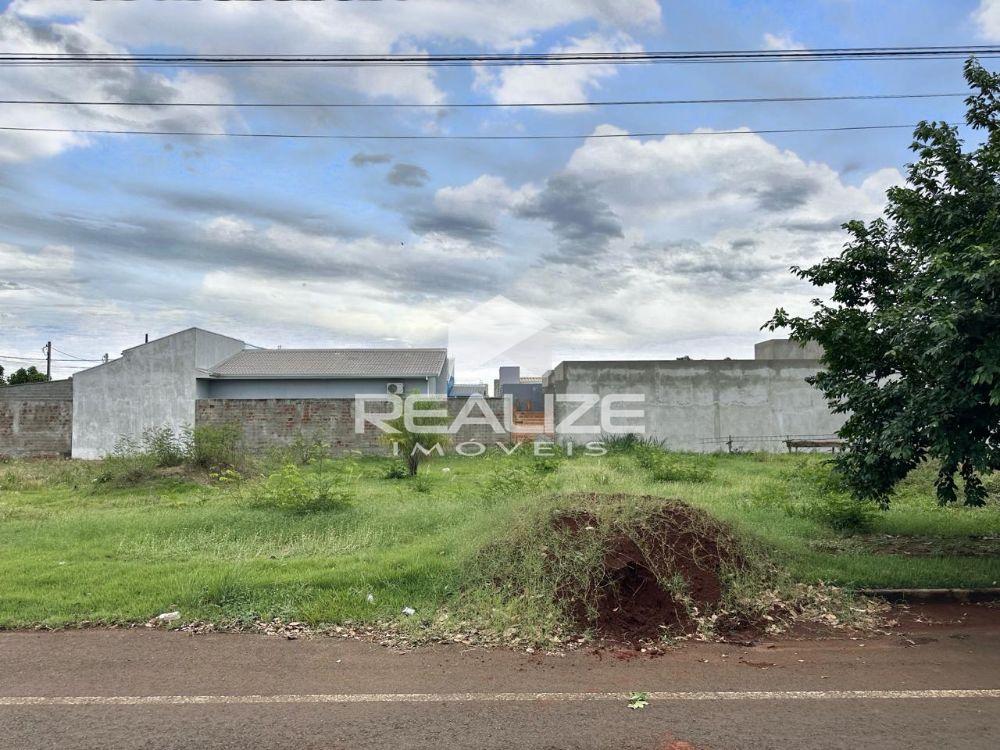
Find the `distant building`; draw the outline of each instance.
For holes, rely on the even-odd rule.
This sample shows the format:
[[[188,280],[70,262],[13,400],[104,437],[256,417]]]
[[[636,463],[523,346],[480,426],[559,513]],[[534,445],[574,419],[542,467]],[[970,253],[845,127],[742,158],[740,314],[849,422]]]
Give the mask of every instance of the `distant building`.
[[[448,395],[451,397],[466,397],[477,396],[488,397],[488,385],[484,383],[474,384],[463,384],[456,383],[452,387]]]
[[[253,349],[240,340],[196,328],[192,328],[125,350],[120,358],[73,375],[72,456],[92,459],[107,455],[121,436],[137,436],[150,427],[169,427],[176,431],[195,424],[196,401],[207,399],[320,399],[351,398],[359,394],[447,393],[452,373],[446,349]]]
[[[499,370],[499,377],[494,380],[494,397],[501,398],[507,395],[513,397],[515,411],[542,411],[544,407],[544,376],[520,376],[520,366],[501,366]]]

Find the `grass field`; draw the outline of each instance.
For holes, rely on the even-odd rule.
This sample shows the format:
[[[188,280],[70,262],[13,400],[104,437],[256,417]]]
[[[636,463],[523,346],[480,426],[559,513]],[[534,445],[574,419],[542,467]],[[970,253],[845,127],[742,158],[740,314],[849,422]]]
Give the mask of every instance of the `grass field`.
[[[825,503],[823,457],[812,455],[672,456],[670,460],[693,471],[687,481],[658,481],[632,454],[540,461],[517,457],[443,458],[424,465],[418,479],[385,479],[389,459],[351,459],[349,474],[333,460],[303,468],[306,475],[333,475],[351,499],[341,508],[300,514],[254,501],[262,490],[261,480],[223,483],[178,472],[119,488],[96,482],[100,466],[77,461],[0,463],[0,628],[90,622],[140,622],[167,610],[181,610],[184,619],[243,620],[278,617],[316,623],[367,622],[396,619],[404,606],[428,618],[457,599],[479,547],[502,536],[517,518],[552,494],[579,491],[619,492],[680,498],[733,525],[739,533],[760,542],[773,560],[802,582],[824,581],[849,586],[990,586],[1000,581],[1000,558],[984,539],[967,549],[969,536],[1000,535],[1000,504],[978,509],[937,507],[928,471],[907,480],[887,512],[874,513],[866,534],[845,537],[813,510]],[[921,554],[884,554],[885,535],[895,535],[889,550],[911,543]]]

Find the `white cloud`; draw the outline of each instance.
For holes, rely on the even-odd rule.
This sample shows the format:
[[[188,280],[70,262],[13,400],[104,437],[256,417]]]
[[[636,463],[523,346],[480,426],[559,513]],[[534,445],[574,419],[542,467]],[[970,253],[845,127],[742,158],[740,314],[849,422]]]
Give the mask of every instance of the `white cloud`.
[[[488,92],[496,102],[504,104],[523,102],[561,102],[586,101],[593,90],[600,87],[602,81],[617,74],[617,65],[596,65],[538,66],[524,65],[497,69],[485,67],[476,67],[475,87],[479,90]],[[643,48],[624,33],[608,34],[596,32],[588,36],[571,39],[567,44],[555,46],[548,51],[552,53],[595,52],[640,52]],[[545,109],[557,112],[570,112],[565,108],[554,107]]]
[[[422,0],[418,2],[341,2],[247,3],[229,2],[81,3],[77,0],[15,0],[7,14],[34,20],[72,19],[73,28],[93,39],[103,39],[108,44],[134,49],[151,46],[212,54],[222,49],[229,53],[296,52],[373,54],[423,51],[422,43],[463,41],[474,46],[508,50],[532,45],[537,34],[565,25],[590,21],[606,27],[645,27],[659,21],[660,11],[657,0],[563,0],[541,3],[531,0],[506,0],[502,2],[469,2],[465,0]],[[321,87],[340,86],[373,98],[384,97],[434,103],[445,100],[432,69],[415,67],[324,68]],[[262,90],[317,90],[316,69],[297,70],[257,68],[240,78],[240,84]]]
[[[817,290],[795,279],[787,269],[794,264],[809,264],[838,252],[847,237],[838,225],[851,218],[871,219],[882,211],[885,189],[904,180],[897,169],[878,170],[858,185],[848,184],[827,164],[809,161],[754,134],[737,135],[669,136],[659,139],[597,139],[585,142],[572,155],[563,173],[594,187],[597,195],[621,221],[625,236],[611,238],[602,254],[535,268],[503,293],[520,304],[535,307],[561,334],[563,357],[570,351],[586,354],[659,350],[663,354],[706,338],[754,340],[761,325],[779,304],[803,311]],[[616,132],[609,125],[596,132]]]
[[[324,2],[254,3],[252,8],[238,2],[81,3],[76,0],[14,0],[12,8],[16,14],[38,18],[68,17],[80,20],[103,36],[119,44],[149,45],[170,42],[183,49],[217,52],[224,40],[227,52],[287,51],[291,42],[302,52],[388,51],[405,40],[465,40],[499,49],[522,46],[539,32],[589,20],[612,27],[648,27],[661,19],[658,0],[563,0],[540,3],[535,0],[493,0],[473,2],[466,0],[422,0],[418,2]]]
[[[257,328],[278,325],[304,327],[327,332],[336,342],[361,341],[369,343],[395,341],[409,345],[426,345],[443,340],[446,322],[457,313],[453,302],[425,300],[418,306],[402,297],[392,296],[370,283],[351,280],[302,281],[268,277],[249,270],[223,270],[208,273],[194,297],[195,302],[221,314],[233,315]]]
[[[142,72],[130,65],[102,68],[52,67],[7,67],[0,79],[0,99],[50,99],[116,101],[149,99],[173,101],[185,98],[226,101],[230,98],[225,83],[216,76],[181,72],[172,76]],[[184,129],[218,130],[227,116],[222,111],[169,108],[21,105],[0,105],[0,118],[5,126],[34,128],[127,130],[132,129],[172,129],[183,118]],[[108,53],[125,54],[126,49],[110,44],[83,27],[56,23],[46,28],[34,27],[8,12],[0,15],[0,44],[5,52],[57,54],[72,50],[98,54]],[[66,149],[86,144],[89,136],[72,133],[7,132],[0,133],[0,163],[55,155]]]
[[[36,283],[44,279],[63,280],[71,277],[75,255],[72,248],[59,245],[46,246],[37,252],[31,252],[10,244],[0,243],[0,281],[16,284],[23,282]]]
[[[764,42],[764,48],[768,50],[804,50],[808,48],[804,45],[796,41],[788,34],[779,34],[765,33],[763,38]]]
[[[805,160],[792,151],[781,149],[757,134],[714,134],[702,128],[703,135],[676,135],[655,139],[612,138],[587,140],[569,159],[567,171],[600,185],[612,208],[630,224],[651,231],[685,237],[706,237],[725,227],[740,226],[750,229],[764,222],[829,222],[858,212],[868,214],[882,202],[872,187],[847,186],[830,166]],[[595,133],[626,132],[606,124],[595,129]]]
[[[978,26],[979,34],[984,38],[993,41],[1000,41],[1000,0],[981,0],[979,7],[973,13],[973,19]]]

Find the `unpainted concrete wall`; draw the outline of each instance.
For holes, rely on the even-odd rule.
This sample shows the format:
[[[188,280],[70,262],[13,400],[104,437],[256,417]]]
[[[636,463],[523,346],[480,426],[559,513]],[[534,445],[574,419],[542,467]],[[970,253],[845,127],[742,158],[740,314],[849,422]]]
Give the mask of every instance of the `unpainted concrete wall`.
[[[755,344],[754,360],[795,359],[808,360],[819,360],[823,354],[823,348],[818,343],[810,341],[804,346],[795,341],[788,339],[772,339]]]
[[[321,440],[330,444],[335,451],[356,450],[370,454],[388,453],[388,448],[380,441],[381,431],[373,425],[367,424],[363,433],[355,433],[355,398],[333,399],[202,399],[197,402],[195,424],[200,425],[238,424],[242,428],[244,448],[252,453],[261,453],[276,447],[287,446],[300,437]],[[490,446],[497,442],[508,442],[509,433],[496,434],[488,425],[470,425],[452,437],[453,442],[478,441]],[[473,397],[474,401],[484,402],[503,424],[503,400]],[[465,398],[447,399],[448,412],[453,418],[458,415],[467,402]],[[389,406],[372,403],[367,407],[367,412],[388,411]],[[481,412],[474,408],[469,415],[480,418]]]
[[[788,435],[834,435],[843,423],[844,417],[830,412],[820,392],[804,380],[817,372],[820,364],[814,360],[785,360],[622,361],[618,362],[563,362],[555,368],[548,381],[548,392],[568,394],[595,394],[602,397],[618,393],[643,394],[644,404],[617,404],[620,409],[644,409],[645,434],[664,440],[669,448],[678,450],[707,451],[725,449],[724,440],[734,435],[734,446],[749,450],[784,451],[786,446],[777,438]],[[568,436],[577,442],[595,438],[602,432],[596,406],[578,422],[591,430],[586,434]],[[574,404],[556,403],[557,423],[575,408]]]
[[[0,387],[0,457],[27,458],[69,456],[71,448],[72,422],[72,380],[54,381]]]
[[[195,423],[196,378],[200,370],[205,370],[244,348],[245,342],[193,328],[124,351],[121,358],[74,375],[73,426],[72,453],[74,458],[94,459],[103,457],[112,451],[116,442],[123,436],[137,437],[147,428],[167,426],[176,431]]]

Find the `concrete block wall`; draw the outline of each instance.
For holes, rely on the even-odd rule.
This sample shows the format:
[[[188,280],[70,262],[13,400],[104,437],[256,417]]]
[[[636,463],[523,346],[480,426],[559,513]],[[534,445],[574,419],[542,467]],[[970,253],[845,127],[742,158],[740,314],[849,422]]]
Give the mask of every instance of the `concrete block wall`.
[[[0,457],[23,458],[56,457],[69,456],[71,449],[72,427],[72,380],[55,381],[0,387]]]
[[[644,404],[618,404],[621,409],[644,409],[645,434],[664,440],[670,449],[702,452],[724,449],[724,441],[730,436],[734,437],[734,446],[749,450],[782,451],[786,448],[779,438],[786,435],[834,435],[843,423],[844,417],[830,412],[821,393],[806,382],[805,378],[816,373],[820,365],[818,361],[805,359],[769,360],[608,361],[563,362],[554,369],[547,381],[547,392],[570,394],[596,394],[602,397],[618,393],[644,395]],[[594,428],[587,435],[572,435],[573,441],[584,441],[598,436],[601,432],[597,407],[578,422]],[[558,403],[556,407],[557,422],[562,420],[576,405]]]
[[[387,453],[389,449],[380,441],[381,431],[367,423],[364,433],[355,433],[355,400],[351,398],[330,398],[326,399],[200,399],[196,402],[195,425],[239,424],[242,429],[244,446],[250,453],[261,453],[276,447],[287,446],[301,436],[318,439],[328,443],[337,451],[357,450],[367,454]],[[488,425],[470,425],[453,436],[453,442],[478,441],[490,445],[508,440],[509,434],[496,435]],[[478,399],[489,405],[502,423],[503,419],[503,399]],[[447,401],[449,413],[454,419],[467,401],[463,398],[454,398]],[[380,405],[373,403],[368,406],[368,412],[378,411]],[[470,416],[479,417],[481,412],[473,410]]]

